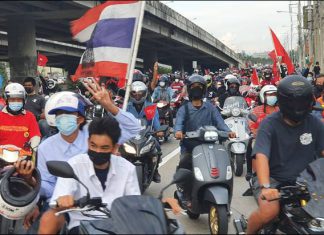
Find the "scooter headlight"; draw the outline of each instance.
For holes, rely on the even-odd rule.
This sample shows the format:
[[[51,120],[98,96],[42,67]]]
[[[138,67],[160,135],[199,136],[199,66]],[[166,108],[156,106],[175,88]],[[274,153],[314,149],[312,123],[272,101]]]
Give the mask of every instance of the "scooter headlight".
[[[314,232],[324,232],[324,218],[314,218],[316,219],[312,219],[308,224],[309,229],[313,231]]]
[[[144,154],[148,152],[149,152],[153,145],[153,142],[150,143],[142,148],[140,151],[140,155]]]
[[[236,117],[240,115],[241,112],[239,108],[234,108],[231,110],[232,116]]]
[[[132,146],[126,143],[123,144],[126,154],[127,153],[132,154],[136,154],[136,149]]]
[[[214,141],[218,140],[218,136],[217,132],[213,131],[206,131],[204,134],[204,140],[207,141]]]

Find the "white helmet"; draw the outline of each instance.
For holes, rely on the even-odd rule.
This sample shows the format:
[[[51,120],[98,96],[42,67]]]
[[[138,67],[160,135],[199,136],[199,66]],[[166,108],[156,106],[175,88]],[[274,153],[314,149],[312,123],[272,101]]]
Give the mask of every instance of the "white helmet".
[[[26,183],[24,179],[12,176],[15,172],[15,168],[13,167],[8,170],[4,174],[0,181],[0,214],[6,218],[12,220],[19,220],[24,218],[27,214],[31,212],[37,203],[39,199],[39,193],[41,184],[41,180],[39,171],[36,168],[33,173],[33,176],[36,180],[36,186],[33,187]]]
[[[148,94],[148,90],[146,84],[140,81],[136,81],[132,83],[131,88],[130,101],[136,104],[142,104],[146,99]]]
[[[47,101],[45,105],[44,111],[45,113],[45,117],[48,124],[49,125],[54,127],[56,126],[55,121],[55,114],[49,114],[49,111],[55,108],[57,101],[64,96],[73,95],[75,95],[75,93],[68,91],[61,91],[63,92],[59,92],[52,95],[50,97]]]
[[[233,78],[237,79],[237,77],[232,74],[227,74],[224,78],[224,84],[227,91],[228,89],[227,84],[227,80]]]
[[[261,90],[259,96],[260,96],[260,100],[263,104],[265,100],[265,97],[264,99],[265,94],[269,94],[272,93],[277,92],[277,87],[273,85],[265,85]]]
[[[4,94],[4,98],[7,100],[9,98],[22,98],[25,102],[26,100],[26,93],[25,89],[21,84],[17,83],[9,83],[5,88]]]

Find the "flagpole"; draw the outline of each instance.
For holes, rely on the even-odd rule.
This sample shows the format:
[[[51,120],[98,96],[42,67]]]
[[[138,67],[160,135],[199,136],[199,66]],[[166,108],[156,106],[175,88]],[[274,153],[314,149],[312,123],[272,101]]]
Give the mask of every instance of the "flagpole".
[[[138,48],[140,40],[141,33],[144,15],[145,5],[145,1],[140,1],[141,3],[141,8],[138,25],[137,26],[136,35],[134,44],[134,48],[130,64],[129,63],[126,79],[127,77],[127,82],[125,96],[123,106],[123,110],[125,110],[126,111],[130,93],[130,90],[133,78],[133,69],[134,71],[137,56]]]
[[[273,43],[275,53],[278,67],[279,67],[280,76],[281,78],[281,68],[280,63],[278,59],[278,57],[275,45],[273,39],[273,37],[271,31],[272,31],[270,27],[269,26],[271,36]],[[279,66],[278,64],[279,63]]]

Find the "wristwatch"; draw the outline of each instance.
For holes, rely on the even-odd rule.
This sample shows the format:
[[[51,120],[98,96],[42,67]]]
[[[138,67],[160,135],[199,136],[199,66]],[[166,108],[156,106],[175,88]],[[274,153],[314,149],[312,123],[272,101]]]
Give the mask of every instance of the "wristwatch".
[[[265,189],[263,188],[267,189],[271,188],[269,183],[267,184],[261,184],[260,187],[261,189]]]

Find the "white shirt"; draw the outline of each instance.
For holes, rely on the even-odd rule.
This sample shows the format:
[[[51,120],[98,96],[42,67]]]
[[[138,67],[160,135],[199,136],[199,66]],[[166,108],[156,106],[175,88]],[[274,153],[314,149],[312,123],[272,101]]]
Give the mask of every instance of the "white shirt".
[[[105,182],[106,187],[104,191],[101,184],[95,173],[93,163],[89,158],[88,154],[80,154],[67,161],[72,167],[75,173],[78,177],[89,189],[90,197],[101,197],[103,203],[107,203],[107,207],[110,209],[113,201],[117,198],[126,195],[140,195],[140,191],[135,166],[122,157],[111,155],[110,165],[106,183]],[[58,177],[51,201],[55,201],[58,197],[68,195],[73,195],[75,200],[76,200],[86,195],[86,189],[75,180]],[[79,212],[70,212],[69,214],[70,218],[69,229],[80,225],[80,220],[91,220],[95,219],[84,216]],[[97,212],[91,212],[91,214],[101,215],[103,213]]]

